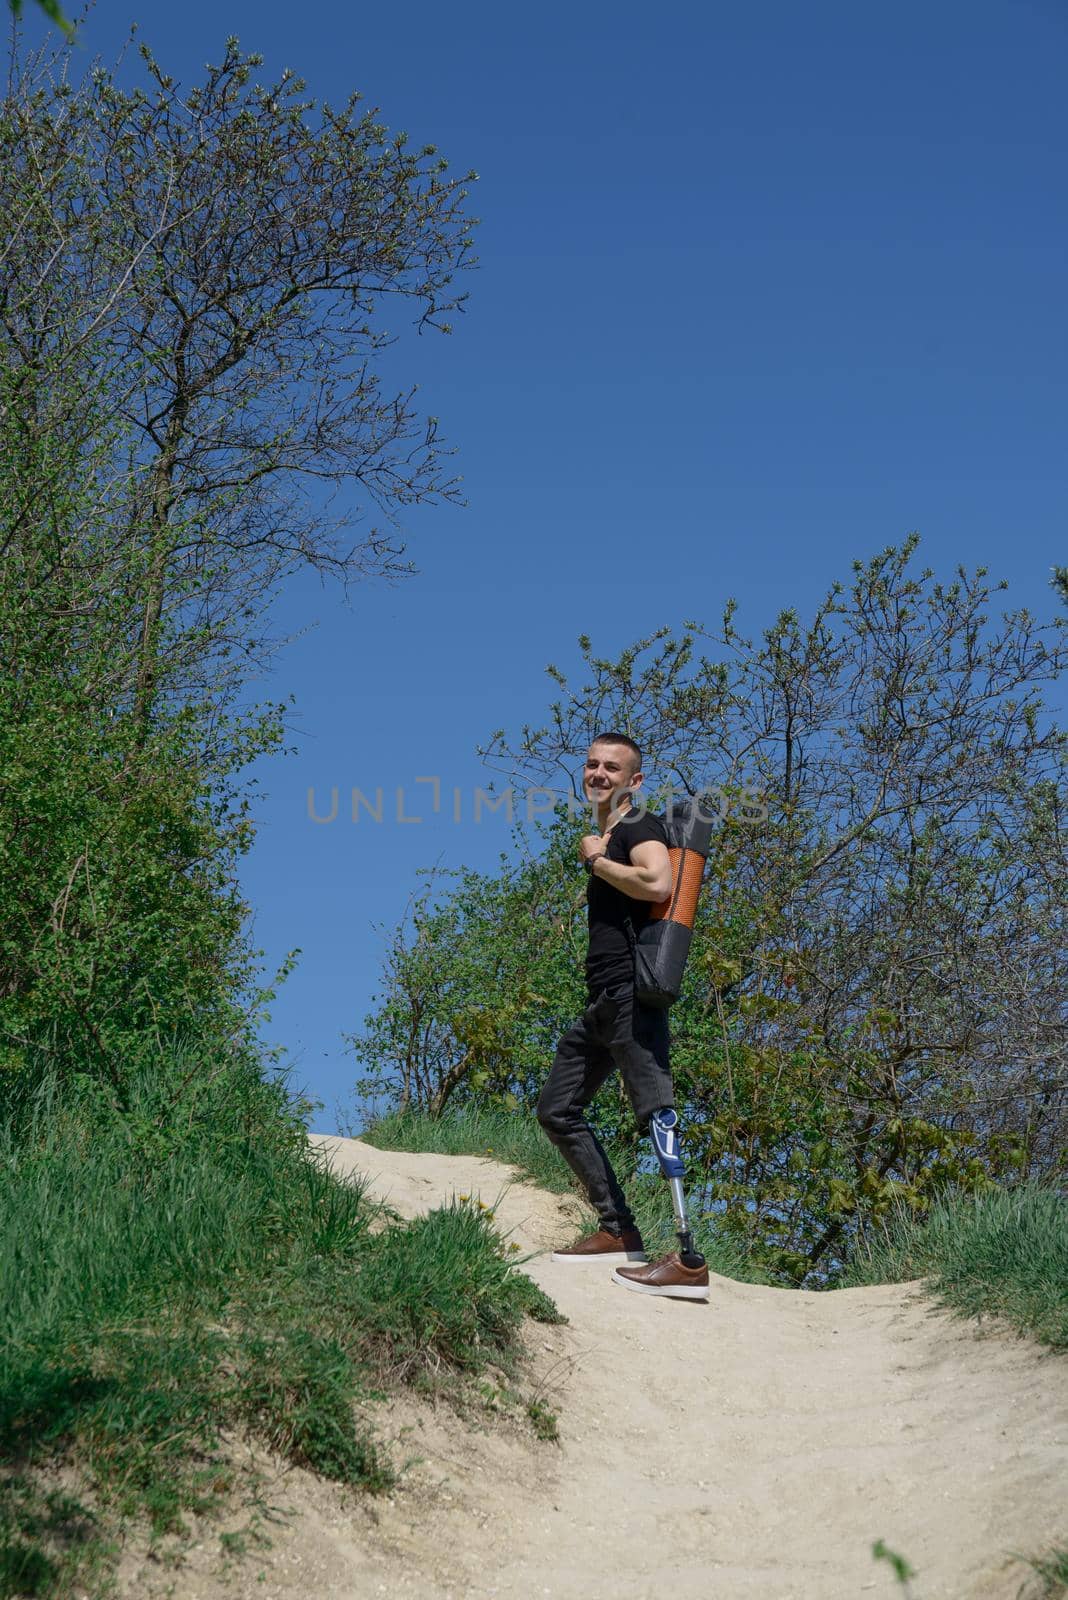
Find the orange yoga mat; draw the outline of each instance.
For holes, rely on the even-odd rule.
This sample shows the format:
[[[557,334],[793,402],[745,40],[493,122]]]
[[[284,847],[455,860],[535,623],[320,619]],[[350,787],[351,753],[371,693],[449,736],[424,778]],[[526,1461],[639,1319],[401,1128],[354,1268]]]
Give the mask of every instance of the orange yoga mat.
[[[652,908],[649,921],[668,920],[692,929],[694,924],[706,857],[698,852],[681,848],[669,848],[673,877],[673,886],[671,894]]]

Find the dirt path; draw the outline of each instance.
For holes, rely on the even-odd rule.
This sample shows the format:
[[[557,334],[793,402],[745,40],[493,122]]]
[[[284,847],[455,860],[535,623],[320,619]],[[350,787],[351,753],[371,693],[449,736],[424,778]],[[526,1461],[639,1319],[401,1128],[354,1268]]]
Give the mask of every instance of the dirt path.
[[[888,1568],[870,1555],[877,1537],[910,1559],[920,1600],[987,1600],[1015,1595],[1027,1571],[1004,1566],[1005,1551],[1043,1549],[1054,1535],[1068,1536],[1068,1363],[1021,1339],[975,1337],[974,1328],[936,1311],[911,1284],[821,1293],[760,1288],[716,1277],[708,1306],[635,1295],[612,1283],[608,1268],[551,1263],[547,1250],[573,1236],[556,1198],[515,1183],[496,1206],[497,1221],[525,1249],[547,1252],[525,1268],[569,1316],[570,1357],[553,1386],[563,1441],[529,1495],[502,1507],[481,1532],[480,1569],[468,1595],[616,1596],[620,1599],[823,1600],[896,1592]],[[406,1216],[459,1192],[477,1193],[492,1205],[511,1173],[490,1160],[381,1151],[353,1140],[321,1140],[338,1170],[362,1172]]]
[[[754,1287],[714,1276],[709,1305],[636,1295],[611,1282],[609,1268],[551,1263],[550,1248],[574,1237],[577,1208],[532,1186],[509,1182],[512,1173],[492,1160],[381,1151],[355,1140],[317,1138],[337,1170],[371,1178],[372,1192],[409,1217],[460,1192],[479,1194],[522,1250],[545,1252],[523,1268],[554,1298],[571,1323],[537,1330],[530,1342],[547,1401],[561,1418],[559,1447],[504,1428],[474,1433],[455,1420],[399,1401],[383,1418],[423,1458],[390,1501],[370,1508],[296,1475],[288,1486],[301,1513],[257,1580],[217,1590],[206,1578],[169,1589],[183,1600],[209,1600],[218,1592],[276,1597],[412,1595],[424,1600],[538,1600],[899,1600],[903,1592],[870,1548],[880,1537],[916,1569],[911,1600],[1014,1600],[1030,1574],[1010,1552],[1034,1552],[1068,1539],[1068,1361],[1005,1334],[976,1338],[973,1325],[952,1320],[907,1284],[821,1294]]]

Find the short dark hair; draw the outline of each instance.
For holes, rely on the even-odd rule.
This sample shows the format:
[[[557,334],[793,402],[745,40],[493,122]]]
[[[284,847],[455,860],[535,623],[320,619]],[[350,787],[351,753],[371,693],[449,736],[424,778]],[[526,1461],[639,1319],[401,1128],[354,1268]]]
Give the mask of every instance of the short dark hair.
[[[597,735],[590,741],[591,745],[601,742],[607,742],[624,746],[629,749],[635,759],[634,771],[640,771],[642,762],[642,753],[638,745],[626,734],[616,731],[608,731]]]

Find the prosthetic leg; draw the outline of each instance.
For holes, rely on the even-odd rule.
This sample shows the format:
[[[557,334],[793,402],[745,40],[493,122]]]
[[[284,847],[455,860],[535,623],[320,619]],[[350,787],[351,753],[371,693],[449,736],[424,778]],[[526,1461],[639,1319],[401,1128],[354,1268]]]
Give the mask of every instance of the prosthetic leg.
[[[692,1233],[689,1229],[682,1181],[685,1174],[685,1168],[680,1153],[678,1128],[679,1118],[674,1108],[662,1108],[653,1114],[650,1120],[650,1133],[661,1169],[670,1186],[676,1228],[680,1243],[680,1260],[685,1267],[695,1269],[705,1266],[705,1257],[694,1249]]]

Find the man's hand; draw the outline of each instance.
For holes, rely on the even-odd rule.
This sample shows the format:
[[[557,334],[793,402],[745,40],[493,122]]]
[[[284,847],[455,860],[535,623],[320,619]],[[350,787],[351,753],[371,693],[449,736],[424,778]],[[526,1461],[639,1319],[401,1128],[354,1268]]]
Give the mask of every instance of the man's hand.
[[[581,860],[593,860],[606,853],[608,841],[612,831],[604,835],[592,834],[584,836],[579,843],[579,854]]]
[[[603,850],[585,848],[602,844],[606,841],[590,834],[581,841],[582,858],[587,861],[604,860],[604,864],[595,876],[632,898],[657,903],[665,899],[671,892],[673,878],[669,850],[661,841],[645,840],[631,847],[631,865],[626,865],[608,858]]]

